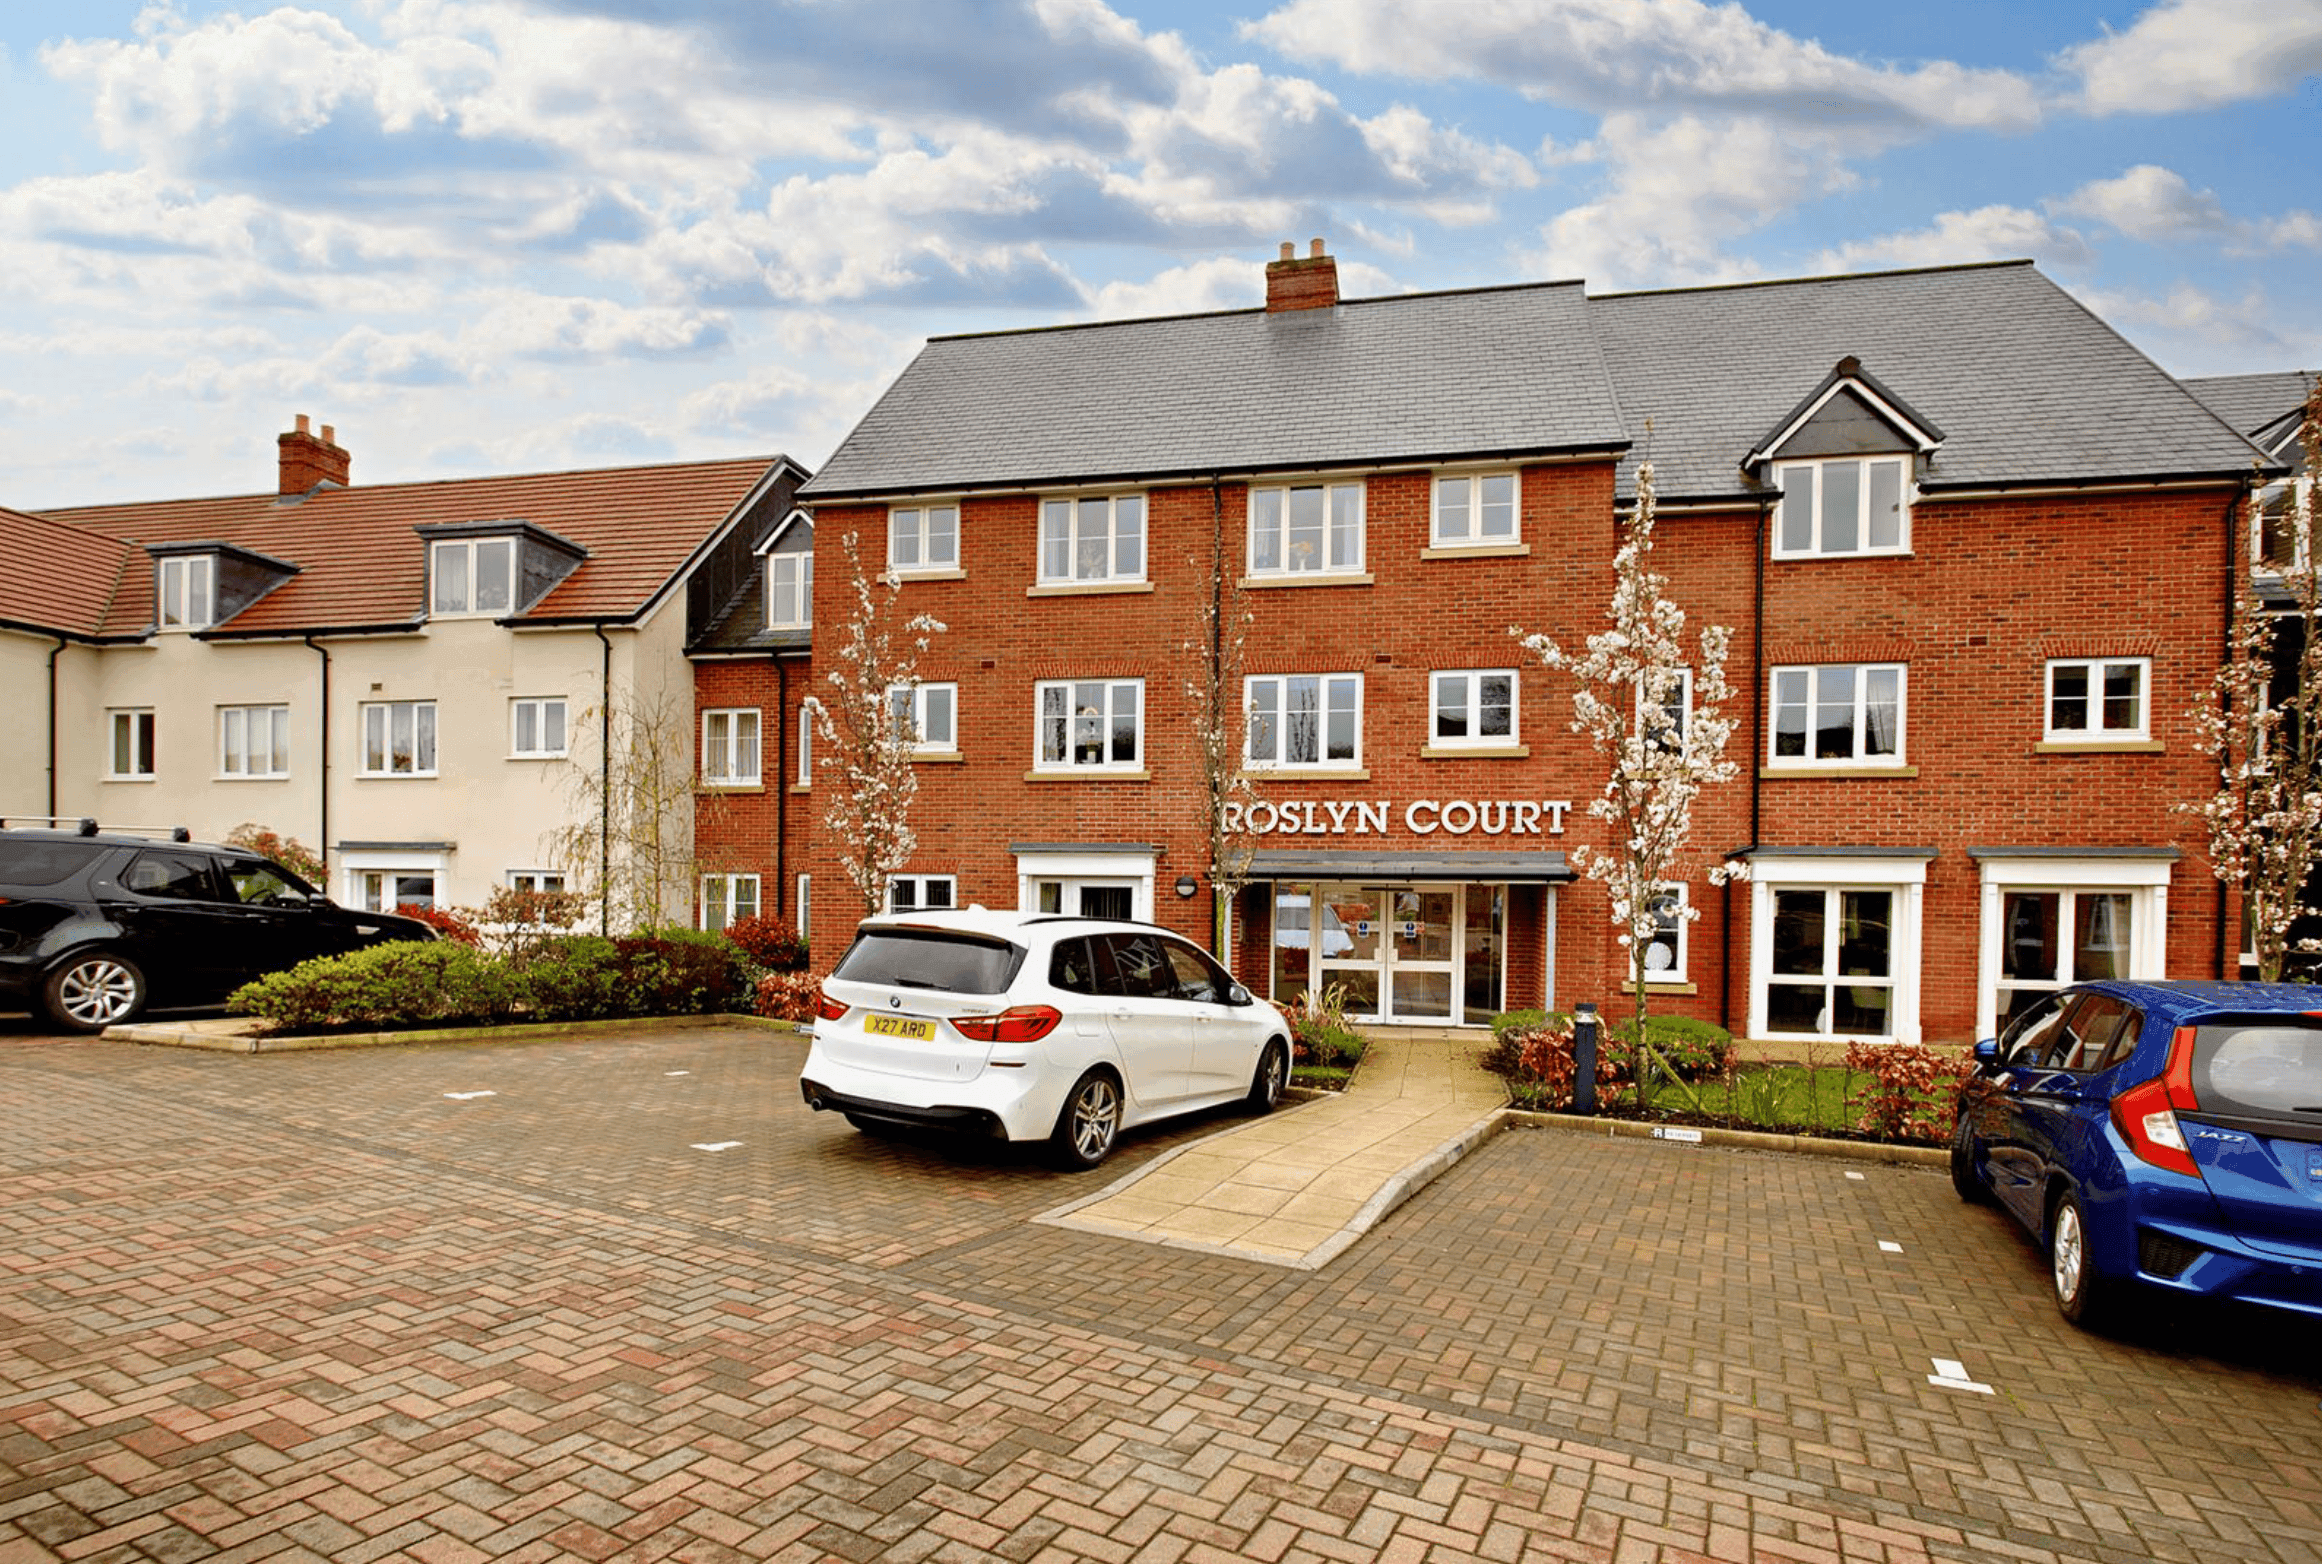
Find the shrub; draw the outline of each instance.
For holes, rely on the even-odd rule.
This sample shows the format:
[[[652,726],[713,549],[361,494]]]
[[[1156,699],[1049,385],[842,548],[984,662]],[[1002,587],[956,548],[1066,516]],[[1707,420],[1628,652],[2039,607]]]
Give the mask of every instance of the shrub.
[[[759,915],[730,922],[723,931],[724,937],[734,943],[759,967],[771,972],[793,972],[806,967],[808,955],[806,942],[790,923],[770,915]]]
[[[1974,1070],[1973,1058],[1912,1044],[1852,1043],[1846,1050],[1844,1066],[1872,1078],[1848,1097],[1848,1106],[1862,1109],[1856,1129],[1883,1140],[1941,1142],[1949,1138],[1956,1115],[1960,1091]]]
[[[1345,992],[1342,985],[1332,984],[1323,989],[1302,991],[1283,1011],[1291,1026],[1294,1058],[1303,1063],[1330,1068],[1350,1066],[1360,1059],[1364,1045],[1362,1037],[1347,1023],[1345,1015]]]
[[[815,1018],[815,1006],[822,979],[806,971],[772,971],[759,979],[755,989],[756,1013],[760,1016],[801,1023],[809,1022]]]
[[[623,988],[623,960],[612,939],[591,935],[562,935],[541,942],[522,958],[517,983],[531,1019],[539,1021],[589,1020],[637,1013],[631,1006],[632,995]]]
[[[443,938],[471,947],[481,946],[481,936],[475,924],[458,909],[440,908],[413,903],[400,903],[394,909],[397,914],[426,924],[437,931]]]
[[[577,924],[586,911],[586,900],[576,893],[504,886],[494,889],[483,907],[467,914],[480,929],[485,948],[526,961],[557,937]]]
[[[322,857],[293,838],[282,836],[270,829],[251,822],[245,822],[236,826],[224,839],[227,845],[243,848],[272,860],[318,888],[323,886],[326,871]]]
[[[1484,1055],[1484,1067],[1508,1080],[1513,1103],[1526,1108],[1551,1109],[1569,1106],[1577,1070],[1573,1046],[1573,1018],[1569,1013],[1525,1010],[1502,1013],[1493,1019],[1494,1046]],[[1734,1045],[1729,1033],[1709,1023],[1688,1018],[1647,1016],[1646,1036],[1685,1080],[1697,1080],[1725,1072],[1734,1057]],[[1596,1084],[1603,1091],[1632,1081],[1631,1020],[1601,1030],[1596,1072]]]
[[[1686,1017],[1647,1015],[1645,1035],[1681,1079],[1695,1081],[1725,1074],[1733,1063],[1735,1048],[1731,1034],[1715,1024]],[[1605,1027],[1605,1035],[1612,1047],[1626,1058],[1633,1045],[1634,1018],[1624,1018]]]
[[[431,1025],[497,1021],[515,1010],[516,989],[504,967],[470,946],[451,941],[402,941],[330,957],[316,958],[242,986],[227,999],[228,1012],[261,1016],[276,1030],[315,1031],[335,1029],[388,1030]]]
[[[690,1014],[742,1009],[752,993],[740,950],[720,934],[679,927],[665,927],[613,940],[621,961],[621,979],[630,1014]]]

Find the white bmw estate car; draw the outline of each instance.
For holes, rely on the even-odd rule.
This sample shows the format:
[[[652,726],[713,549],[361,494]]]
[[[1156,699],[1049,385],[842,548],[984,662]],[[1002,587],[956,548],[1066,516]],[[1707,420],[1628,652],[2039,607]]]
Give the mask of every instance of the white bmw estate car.
[[[1016,1141],[1048,1140],[1065,1168],[1091,1169],[1105,1158],[1123,1128],[1238,1100],[1263,1113],[1277,1104],[1290,1072],[1290,1029],[1282,1013],[1241,986],[1207,953],[1175,934],[1148,924],[974,908],[868,918],[821,991],[801,1088],[808,1107],[839,1112],[859,1129],[899,1125],[950,1129]]]

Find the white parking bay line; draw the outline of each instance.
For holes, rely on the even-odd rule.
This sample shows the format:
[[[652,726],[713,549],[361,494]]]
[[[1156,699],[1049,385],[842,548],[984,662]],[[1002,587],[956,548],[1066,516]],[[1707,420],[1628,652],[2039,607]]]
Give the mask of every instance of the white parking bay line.
[[[1862,1172],[1849,1170],[1845,1173],[1845,1177],[1850,1180],[1857,1181],[1864,1181],[1866,1177]]]
[[[689,1075],[691,1072],[684,1070],[664,1071],[665,1077],[681,1077]]]
[[[447,1092],[443,1094],[446,1099],[457,1101],[466,1101],[497,1096],[496,1090],[480,1090],[467,1092]]]
[[[738,1141],[725,1141],[712,1143],[694,1143],[691,1149],[712,1153],[717,1153],[737,1148],[744,1143]]]
[[[1878,1247],[1881,1251],[1887,1253],[1902,1253],[1902,1246],[1896,1242],[1884,1240],[1879,1240]]]
[[[1927,1377],[1930,1384],[1944,1388],[1991,1395],[1995,1393],[1991,1386],[1968,1379],[1963,1363],[1957,1360],[1935,1358],[1931,1360],[1938,1372]]]

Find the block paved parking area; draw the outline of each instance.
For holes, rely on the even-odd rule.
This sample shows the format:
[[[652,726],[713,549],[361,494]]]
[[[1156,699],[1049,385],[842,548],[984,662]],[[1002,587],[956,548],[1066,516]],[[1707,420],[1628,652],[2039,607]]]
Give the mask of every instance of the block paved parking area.
[[[2111,1340],[2065,1327],[2046,1300],[2042,1260],[1998,1214],[1961,1207],[1937,1173],[1535,1129],[1501,1134],[1320,1271],[1304,1272],[1029,1222],[1087,1187],[1011,1150],[864,1137],[797,1101],[802,1040],[758,1030],[246,1057],[0,1033],[0,1560],[1064,1559],[1125,1560],[2309,1560],[2322,1558],[2322,1366],[2311,1325],[2243,1316],[2173,1315]],[[1120,1169],[1234,1121],[1220,1117],[1125,1143]]]

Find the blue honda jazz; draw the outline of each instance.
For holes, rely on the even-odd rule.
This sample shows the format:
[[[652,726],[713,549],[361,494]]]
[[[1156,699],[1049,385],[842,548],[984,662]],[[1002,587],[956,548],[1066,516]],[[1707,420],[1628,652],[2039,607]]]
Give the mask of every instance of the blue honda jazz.
[[[2130,1293],[2130,1285],[2322,1314],[2322,988],[2297,984],[2101,981],[2066,988],[2019,1015],[1999,1039],[1976,1045],[1977,1072],[1963,1093],[1951,1154],[1952,1181],[1965,1201],[1996,1201],[2050,1249],[2056,1304],[2074,1323],[2093,1324]]]

